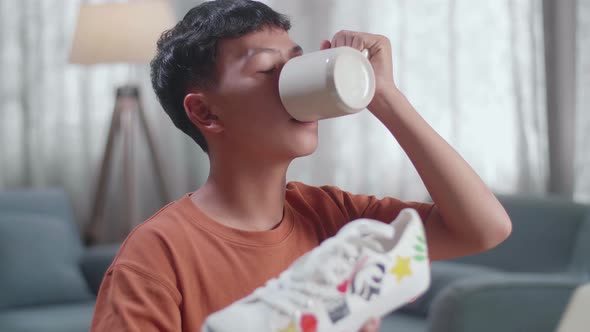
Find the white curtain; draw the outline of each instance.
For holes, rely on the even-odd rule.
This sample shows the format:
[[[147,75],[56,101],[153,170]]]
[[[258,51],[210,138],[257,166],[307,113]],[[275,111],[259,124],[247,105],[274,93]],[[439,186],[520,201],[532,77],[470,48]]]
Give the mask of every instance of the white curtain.
[[[163,158],[166,180],[173,199],[191,190],[201,183],[208,170],[203,156],[185,135],[175,129],[157,102],[150,86],[148,65],[99,65],[88,67],[68,64],[68,55],[78,12],[80,0],[0,0],[0,134],[0,189],[11,189],[25,187],[65,187],[75,209],[76,219],[82,225],[88,222],[114,101],[115,87],[134,81],[140,84],[148,119]],[[122,147],[116,144],[102,237],[103,241],[113,241],[121,238],[125,223],[122,207],[123,199],[121,163]],[[136,143],[136,157],[138,204],[142,221],[154,213],[162,204],[157,192],[144,138],[137,136]]]
[[[541,2],[534,0],[506,1],[466,0],[380,0],[358,1],[315,0],[293,1],[267,0],[270,6],[291,16],[294,24],[292,35],[307,51],[317,50],[322,39],[329,39],[340,29],[368,31],[389,36],[393,47],[394,75],[399,86],[422,116],[446,139],[454,146],[495,192],[544,192],[548,170],[544,89],[543,31]],[[423,199],[428,195],[413,167],[397,144],[382,125],[368,111],[356,115],[320,123],[320,148],[314,156],[297,161],[289,174],[291,178],[317,184],[331,183],[355,192],[391,195],[405,199]]]
[[[575,151],[576,161],[575,159],[574,187],[575,198],[580,201],[590,203],[590,1],[586,0],[578,0],[577,17],[577,34],[576,65],[577,69],[576,84],[576,121],[577,126],[576,131],[577,135]]]
[[[541,10],[539,0],[504,1],[472,0],[366,0],[362,1],[308,0],[290,1],[268,0],[272,7],[291,16],[294,24],[292,35],[308,52],[318,49],[320,41],[341,29],[360,30],[387,35],[392,40],[395,76],[398,84],[425,119],[459,151],[493,189],[499,192],[543,192],[547,174],[547,151],[545,113]],[[74,203],[77,219],[81,225],[87,223],[113,104],[115,87],[133,80],[141,85],[148,118],[164,160],[164,171],[173,199],[203,184],[208,171],[206,157],[192,141],[174,127],[155,99],[149,83],[147,66],[105,65],[86,67],[68,64],[67,59],[80,0],[0,0],[0,180],[0,188],[63,186]],[[414,169],[394,140],[370,113],[364,112],[353,116],[323,121],[320,126],[320,148],[313,156],[295,161],[288,178],[315,184],[334,184],[352,192],[391,195],[405,199],[425,199],[426,192]],[[142,138],[137,138],[141,218],[147,218],[161,206]],[[120,172],[115,171],[109,191],[105,240],[120,238],[118,227],[122,224]],[[201,1],[176,0],[180,15]],[[120,150],[114,162],[120,170]]]

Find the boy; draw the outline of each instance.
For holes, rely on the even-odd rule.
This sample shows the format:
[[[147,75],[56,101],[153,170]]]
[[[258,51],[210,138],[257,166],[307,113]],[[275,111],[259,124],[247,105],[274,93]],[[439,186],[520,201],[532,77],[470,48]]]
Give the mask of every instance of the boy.
[[[424,221],[431,259],[440,260],[484,251],[502,242],[511,232],[511,224],[507,214],[491,192],[465,161],[419,116],[394,83],[389,42],[385,37],[358,32],[342,31],[320,45],[322,49],[347,45],[360,50],[367,49],[376,77],[376,94],[368,108],[389,130],[414,164],[433,199],[434,204],[401,201],[391,198],[379,200],[372,196],[354,195],[329,186],[314,187],[295,182],[286,183],[286,172],[291,160],[313,153],[318,143],[318,122],[303,123],[292,119],[284,109],[278,95],[278,80],[281,68],[291,58],[302,54],[302,49],[289,38],[290,20],[261,3],[247,0],[204,2],[194,8],[172,29],[163,34],[158,43],[158,51],[151,65],[153,86],[163,107],[177,127],[193,138],[209,156],[210,174],[205,184],[197,190],[166,206],[129,235],[105,276],[98,296],[92,331],[198,331],[206,316],[245,296],[285,269],[297,258],[337,232],[346,222],[363,217],[389,222],[405,207],[416,208]],[[368,331],[377,331],[374,324],[364,328]]]

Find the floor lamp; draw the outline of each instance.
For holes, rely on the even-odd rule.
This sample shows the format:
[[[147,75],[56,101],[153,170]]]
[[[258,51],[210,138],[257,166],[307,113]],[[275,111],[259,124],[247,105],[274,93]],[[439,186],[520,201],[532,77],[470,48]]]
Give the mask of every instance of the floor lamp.
[[[164,1],[135,1],[126,3],[90,4],[81,5],[70,55],[70,63],[88,65],[110,63],[148,63],[154,55],[156,42],[160,34],[174,25],[174,16],[168,3]],[[139,222],[136,207],[135,179],[133,158],[135,145],[133,140],[136,128],[143,130],[155,175],[156,183],[161,197],[165,202],[170,200],[162,172],[161,160],[151,132],[149,128],[141,101],[139,85],[130,84],[117,88],[115,101],[109,130],[95,193],[90,219],[84,230],[84,241],[89,245],[98,242],[105,207],[107,190],[115,145],[115,141],[122,140],[123,146],[123,168],[125,199],[125,234]]]

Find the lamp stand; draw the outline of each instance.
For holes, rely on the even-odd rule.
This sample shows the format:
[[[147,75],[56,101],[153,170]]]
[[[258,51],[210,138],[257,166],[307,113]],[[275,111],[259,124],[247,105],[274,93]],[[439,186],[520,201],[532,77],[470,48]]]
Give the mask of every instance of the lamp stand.
[[[139,87],[134,85],[128,85],[117,88],[115,105],[113,111],[105,149],[100,170],[90,221],[84,231],[84,240],[87,245],[95,244],[99,237],[100,225],[103,219],[106,200],[106,192],[113,155],[115,139],[122,138],[124,143],[123,160],[123,171],[125,194],[124,208],[126,221],[124,231],[125,235],[138,223],[137,217],[134,162],[133,155],[134,146],[133,142],[137,119],[139,116],[139,126],[145,135],[156,179],[158,190],[163,201],[167,203],[170,199],[162,173],[161,161],[146,120],[139,93]]]

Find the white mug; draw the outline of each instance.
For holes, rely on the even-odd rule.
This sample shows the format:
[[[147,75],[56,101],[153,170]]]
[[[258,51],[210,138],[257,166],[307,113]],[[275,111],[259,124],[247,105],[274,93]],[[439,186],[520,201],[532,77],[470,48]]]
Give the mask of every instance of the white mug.
[[[313,52],[289,60],[282,69],[279,80],[279,92],[282,103],[289,114],[298,121],[313,121],[356,113],[366,108],[374,96],[375,90],[375,77],[372,66],[364,54],[356,49],[344,46]]]

